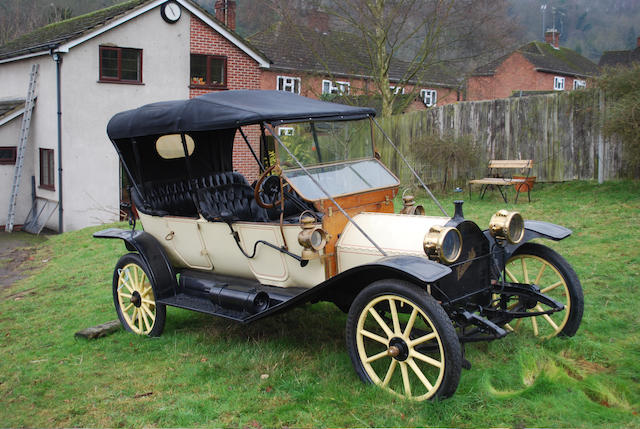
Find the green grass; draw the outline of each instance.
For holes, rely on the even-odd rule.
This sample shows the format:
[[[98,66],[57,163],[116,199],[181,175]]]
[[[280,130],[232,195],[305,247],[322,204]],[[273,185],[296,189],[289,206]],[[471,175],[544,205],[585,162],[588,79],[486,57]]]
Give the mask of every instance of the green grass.
[[[640,278],[640,186],[639,182],[575,183],[535,186],[532,203],[520,202],[517,206],[526,219],[548,220],[571,228],[575,234],[562,242],[546,242],[572,262],[586,292],[583,324],[574,338],[542,341],[514,334],[496,342],[466,345],[466,356],[473,364],[471,371],[463,371],[458,391],[450,400],[416,403],[398,399],[358,380],[345,349],[344,331],[345,315],[330,304],[308,305],[251,325],[243,326],[197,313],[169,308],[165,333],[159,338],[143,338],[121,331],[102,339],[89,341],[74,338],[74,331],[116,318],[111,296],[112,267],[126,250],[119,240],[92,240],[95,227],[51,237],[40,244],[30,264],[41,267],[0,294],[0,426],[95,427],[291,426],[482,427],[510,426],[567,427],[640,427],[640,360],[638,283]],[[492,213],[505,206],[495,191],[480,201],[476,192],[464,207],[466,217],[486,227]],[[469,194],[442,195],[443,206],[452,214],[452,200]],[[435,206],[425,200],[429,214],[437,214]]]

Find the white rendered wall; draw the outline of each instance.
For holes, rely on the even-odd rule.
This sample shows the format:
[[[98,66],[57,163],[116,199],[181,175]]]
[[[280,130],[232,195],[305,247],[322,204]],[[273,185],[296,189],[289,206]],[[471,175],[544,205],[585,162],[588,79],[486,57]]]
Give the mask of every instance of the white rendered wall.
[[[32,64],[36,63],[40,64],[39,74],[36,89],[37,98],[33,112],[30,129],[30,134],[25,154],[25,159],[16,209],[15,224],[23,224],[31,207],[31,175],[35,175],[37,195],[41,197],[57,201],[57,192],[39,188],[39,147],[54,149],[57,157],[56,122],[56,100],[55,67],[50,55],[43,55],[20,61],[0,64],[0,98],[26,98],[29,81],[29,76]],[[13,166],[1,165],[0,170],[0,224],[5,225],[8,219],[8,207],[13,177]],[[1,145],[17,146],[22,118],[21,116],[0,127],[0,133]],[[57,229],[57,213],[52,216],[51,224],[55,224]],[[6,179],[5,170],[10,170],[10,178]],[[54,167],[57,169],[57,160]]]
[[[23,225],[30,209],[32,200],[31,195],[31,176],[34,175],[34,161],[33,140],[29,139],[23,165],[18,198],[16,202],[16,213],[14,221],[14,225]],[[13,180],[15,169],[15,164],[8,165],[0,164],[0,226],[6,225],[8,218],[8,210],[11,190],[13,185]],[[0,127],[0,146],[17,146],[22,122],[22,114]]]
[[[107,122],[115,113],[157,101],[189,98],[189,14],[185,9],[178,23],[168,24],[161,18],[159,6],[144,14],[75,47],[63,55],[61,71],[62,111],[63,229],[67,231],[118,220],[120,183],[118,157],[106,133]],[[37,188],[37,196],[58,201],[56,89],[55,63],[49,54],[24,60],[0,64],[0,97],[26,97],[29,72],[32,63],[38,62],[40,66],[37,106],[32,120],[29,157],[23,174],[26,185],[21,187],[20,204],[16,223],[23,223],[31,204],[30,176],[35,173],[39,185],[39,166],[38,147],[55,149],[55,191]],[[99,83],[99,45],[112,45],[143,50],[143,85]],[[0,224],[6,223],[10,184],[6,182],[4,170],[14,170],[0,165]],[[0,128],[0,138],[12,134],[14,125],[9,123]],[[57,211],[45,226],[54,230],[58,230],[58,216]]]
[[[116,113],[152,102],[188,98],[189,70],[189,14],[183,8],[183,15],[176,24],[168,24],[162,19],[158,7],[126,23],[71,49],[63,58],[62,74],[63,124],[63,156],[64,216],[65,230],[73,230],[89,226],[118,220],[119,206],[119,162],[114,148],[106,133],[108,120]],[[99,45],[112,45],[143,50],[143,85],[108,83],[99,83]]]

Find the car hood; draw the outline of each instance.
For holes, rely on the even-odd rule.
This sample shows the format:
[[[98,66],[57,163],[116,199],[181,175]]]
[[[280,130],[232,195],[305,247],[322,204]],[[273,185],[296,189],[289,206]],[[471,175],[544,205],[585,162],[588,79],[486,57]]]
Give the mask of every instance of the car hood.
[[[380,213],[362,213],[353,217],[354,222],[358,224],[366,233],[374,241],[390,256],[395,255],[412,255],[426,258],[423,248],[423,240],[425,235],[431,227],[436,225],[443,226],[449,221],[450,217],[439,217],[412,215]],[[371,262],[383,256],[375,247],[350,221],[344,229],[337,243],[338,271],[341,272],[358,265]]]

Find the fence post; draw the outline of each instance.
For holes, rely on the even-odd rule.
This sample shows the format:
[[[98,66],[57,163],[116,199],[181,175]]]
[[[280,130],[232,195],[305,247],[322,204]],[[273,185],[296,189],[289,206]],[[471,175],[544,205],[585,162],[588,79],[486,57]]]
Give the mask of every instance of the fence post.
[[[599,123],[598,146],[598,183],[601,184],[604,182],[604,141],[603,137],[604,117],[605,112],[604,99],[604,90],[600,89],[599,92]]]

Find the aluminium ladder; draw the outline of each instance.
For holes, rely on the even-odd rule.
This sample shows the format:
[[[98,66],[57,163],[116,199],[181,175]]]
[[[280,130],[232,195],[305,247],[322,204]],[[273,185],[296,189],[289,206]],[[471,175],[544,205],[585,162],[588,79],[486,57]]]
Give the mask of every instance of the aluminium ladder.
[[[25,150],[29,135],[31,118],[33,109],[35,102],[35,90],[39,67],[39,64],[33,64],[31,70],[27,97],[25,101],[25,106],[17,151],[15,169],[12,188],[10,197],[8,217],[7,223],[5,229],[6,232],[12,232],[14,227],[16,204],[19,191],[19,187],[24,161]]]

